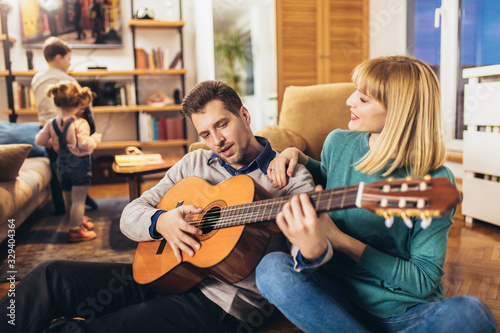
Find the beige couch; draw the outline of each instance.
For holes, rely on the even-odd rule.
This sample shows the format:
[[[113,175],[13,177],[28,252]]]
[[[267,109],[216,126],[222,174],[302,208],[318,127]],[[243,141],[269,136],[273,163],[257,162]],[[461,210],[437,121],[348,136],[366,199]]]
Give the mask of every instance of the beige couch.
[[[288,147],[297,147],[316,160],[320,160],[320,155],[326,136],[333,130],[339,128],[346,129],[350,119],[350,112],[346,104],[347,99],[355,90],[353,83],[334,83],[309,86],[288,86],[285,91],[278,124],[265,127],[255,134],[269,139],[273,149],[279,152]],[[202,143],[198,142],[191,145],[190,150],[207,147]]]
[[[50,197],[50,188],[49,184],[51,177],[50,167],[48,158],[44,157],[38,157],[26,158],[31,149],[31,145],[23,144],[1,144],[0,150],[0,242],[6,240],[9,227],[9,220],[14,220],[16,230],[36,209],[41,207],[47,203]]]

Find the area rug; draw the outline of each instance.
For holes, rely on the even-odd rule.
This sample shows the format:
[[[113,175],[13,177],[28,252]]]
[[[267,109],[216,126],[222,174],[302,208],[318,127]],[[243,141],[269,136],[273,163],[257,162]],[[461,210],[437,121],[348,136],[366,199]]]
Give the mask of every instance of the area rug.
[[[99,208],[95,210],[87,210],[85,214],[93,219],[97,238],[91,241],[70,244],[68,240],[68,226],[63,216],[55,216],[51,215],[52,207],[50,202],[43,210],[28,219],[16,234],[15,259],[14,269],[10,268],[6,257],[7,249],[2,249],[0,269],[0,282],[5,282],[9,275],[15,275],[16,280],[20,280],[39,264],[48,260],[64,260],[131,263],[136,249],[136,243],[125,237],[119,229],[119,222],[122,210],[129,201],[129,197],[112,197],[95,199]],[[15,274],[7,273],[14,270]]]

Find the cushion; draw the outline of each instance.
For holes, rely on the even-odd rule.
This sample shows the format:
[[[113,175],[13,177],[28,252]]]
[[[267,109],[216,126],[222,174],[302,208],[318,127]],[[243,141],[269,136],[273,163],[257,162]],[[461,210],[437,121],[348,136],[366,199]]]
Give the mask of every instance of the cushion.
[[[198,149],[201,149],[210,150],[207,145],[203,142],[195,142],[191,144],[188,150],[190,152],[194,151]]]
[[[21,123],[11,123],[4,121],[0,121],[0,144],[8,144],[23,143],[32,145],[33,147],[28,156],[29,157],[42,157],[47,156],[46,152],[44,147],[37,146],[34,141],[36,134],[40,131],[39,124],[35,122]]]
[[[269,125],[260,130],[256,135],[264,137],[270,142],[271,146],[275,151],[280,152],[289,147],[295,147],[303,151],[306,149],[306,141],[301,137],[297,134],[291,131],[284,129],[280,128],[276,125]]]
[[[355,90],[355,86],[351,83],[333,83],[331,84],[321,84],[310,86],[291,86],[287,87],[284,94],[281,112],[279,116],[279,128],[288,130],[298,134],[305,140],[307,146],[304,152],[309,156],[319,161],[322,148],[327,135],[335,129],[339,128],[346,129],[350,120],[350,113],[349,108],[346,104],[346,100]]]
[[[0,173],[0,181],[4,181],[15,180],[19,174],[19,170],[24,162],[29,153],[32,148],[32,146],[28,144],[8,144],[4,145],[0,145],[0,170],[2,170],[2,173]]]

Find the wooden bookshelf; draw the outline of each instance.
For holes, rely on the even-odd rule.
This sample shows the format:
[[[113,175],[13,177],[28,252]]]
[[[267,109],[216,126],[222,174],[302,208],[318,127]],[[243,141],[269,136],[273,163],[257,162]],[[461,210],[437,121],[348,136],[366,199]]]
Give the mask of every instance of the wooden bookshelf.
[[[28,109],[16,109],[16,115],[35,115],[37,114],[37,110],[35,109],[31,109],[32,108]],[[11,109],[8,109],[4,110],[4,113],[9,115],[13,114]]]
[[[141,20],[135,19],[129,20],[128,25],[132,32],[132,47],[135,52],[135,31],[142,29],[162,29],[169,30],[167,38],[176,38],[179,42],[180,68],[143,68],[124,70],[92,69],[80,71],[68,71],[68,74],[74,77],[79,81],[97,80],[108,81],[116,80],[127,81],[125,88],[125,99],[128,104],[136,104],[141,84],[140,78],[158,76],[179,76],[181,88],[180,98],[185,95],[185,76],[188,71],[184,66],[182,55],[183,47],[182,31],[186,23],[182,19],[182,13],[180,12],[180,19],[175,21],[162,21],[145,19]],[[149,120],[151,113],[164,112],[172,112],[165,118],[182,118],[181,112],[183,107],[179,104],[161,106],[137,105],[94,106],[92,109],[94,114],[107,114],[136,113],[137,134],[133,136],[131,132],[126,138],[132,140],[102,142],[96,149],[101,150],[113,150],[125,148],[129,146],[146,147],[184,147],[186,152],[190,142],[185,134],[183,139],[164,140],[145,142],[140,141],[139,118]],[[10,72],[6,70],[0,70],[0,77],[4,77],[11,83],[19,80],[19,86],[25,86],[23,82],[28,80],[37,74],[38,70],[14,70]],[[20,104],[16,102],[3,112],[14,118],[18,116],[37,116],[37,108],[15,108]],[[5,35],[0,35],[4,47],[8,42]],[[122,91],[120,89],[120,102],[124,104]],[[179,32],[178,38],[169,32]],[[156,119],[167,115],[165,114],[157,114]],[[142,117],[142,112],[148,113],[149,117]],[[186,128],[185,120],[182,120],[185,133]],[[171,84],[163,89],[174,88]],[[8,38],[14,41],[16,39]],[[131,2],[133,8],[133,0]]]
[[[0,41],[3,41],[7,39],[7,36],[4,34],[0,34]],[[16,39],[10,36],[9,35],[9,40],[11,44],[12,44],[16,42]]]
[[[77,77],[102,76],[123,76],[146,75],[178,75],[187,73],[187,69],[183,68],[178,69],[144,69],[122,70],[102,70],[102,69],[83,71],[69,71],[68,74]],[[32,77],[38,72],[33,70],[29,70],[27,71],[12,71],[12,76],[28,77]],[[7,76],[9,71],[0,71],[0,76]]]
[[[115,106],[96,106],[92,108],[92,111],[97,114],[98,113],[134,112],[146,111],[149,112],[175,111],[181,111],[182,106],[179,103],[174,105],[168,105],[160,107],[151,106],[147,105],[129,106],[119,106],[121,105]]]
[[[95,106],[91,109],[94,114],[105,113],[112,113],[135,112],[145,111],[150,112],[175,111],[181,111],[182,106],[179,103],[174,105],[168,105],[160,107],[151,106],[147,105],[129,106],[119,106],[121,105],[113,106]],[[23,108],[21,109],[16,109],[16,115],[37,115],[37,108]],[[6,114],[12,114],[12,109],[7,109],[3,111]]]
[[[144,19],[132,19],[128,21],[129,27],[136,27],[154,29],[169,29],[169,28],[173,29],[180,28],[185,26],[185,21],[180,20],[178,21],[163,21]]]
[[[129,146],[133,146],[145,148],[172,147],[182,147],[187,146],[191,143],[186,139],[172,139],[170,140],[161,140],[146,142],[142,142],[134,140],[126,141],[112,141],[102,142],[95,148],[98,150],[110,150],[123,149]]]

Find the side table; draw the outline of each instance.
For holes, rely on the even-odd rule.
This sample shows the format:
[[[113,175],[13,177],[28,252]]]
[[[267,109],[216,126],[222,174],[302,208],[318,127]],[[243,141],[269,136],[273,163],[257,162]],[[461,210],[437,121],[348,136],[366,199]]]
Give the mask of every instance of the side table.
[[[169,169],[183,157],[178,155],[176,156],[163,156],[163,162],[161,163],[145,165],[131,166],[122,167],[118,166],[116,162],[113,162],[112,166],[112,170],[118,175],[128,177],[129,191],[130,202],[131,201],[139,197],[141,193],[141,188],[142,176],[144,175],[156,173],[166,171]]]

